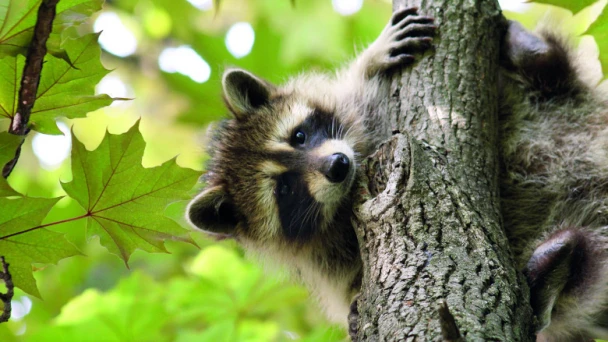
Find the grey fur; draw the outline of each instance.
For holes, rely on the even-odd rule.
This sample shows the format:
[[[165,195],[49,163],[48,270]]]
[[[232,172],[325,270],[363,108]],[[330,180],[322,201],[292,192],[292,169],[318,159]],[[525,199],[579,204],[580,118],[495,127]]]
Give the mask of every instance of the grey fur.
[[[606,261],[608,210],[608,98],[596,90],[596,84],[583,82],[582,62],[564,37],[544,30],[532,35],[515,23],[510,23],[503,51],[505,69],[502,80],[501,137],[502,173],[500,178],[504,223],[517,263],[527,272],[532,288],[532,303],[546,303],[537,306],[540,333],[539,340],[558,341],[584,340],[608,337],[608,272]],[[529,274],[538,275],[541,286],[536,286],[538,280]]]

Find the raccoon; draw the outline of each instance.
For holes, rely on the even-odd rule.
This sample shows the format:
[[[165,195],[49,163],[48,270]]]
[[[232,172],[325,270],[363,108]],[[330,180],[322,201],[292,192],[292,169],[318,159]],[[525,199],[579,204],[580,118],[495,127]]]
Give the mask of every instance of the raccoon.
[[[587,341],[593,338],[608,339],[608,125],[608,97],[597,88],[598,78],[589,77],[584,72],[585,63],[582,53],[574,51],[564,36],[545,29],[533,33],[525,30],[517,22],[510,22],[502,46],[501,109],[500,116],[501,166],[500,185],[504,225],[516,260],[527,277],[531,293],[530,299],[537,322],[538,341]]]
[[[436,29],[433,18],[420,15],[415,7],[396,11],[378,38],[348,67],[334,74],[308,73],[294,77],[281,86],[276,86],[244,70],[230,69],[225,71],[222,82],[225,104],[234,117],[223,122],[215,132],[209,147],[211,158],[205,178],[206,188],[188,204],[186,217],[194,227],[221,238],[234,238],[248,251],[266,260],[282,263],[304,282],[318,299],[330,319],[346,325],[350,302],[359,289],[362,275],[362,268],[357,239],[351,223],[352,209],[351,196],[360,160],[372,152],[376,144],[389,136],[391,129],[378,117],[386,107],[389,95],[388,75],[391,71],[412,64],[416,56],[429,49]]]

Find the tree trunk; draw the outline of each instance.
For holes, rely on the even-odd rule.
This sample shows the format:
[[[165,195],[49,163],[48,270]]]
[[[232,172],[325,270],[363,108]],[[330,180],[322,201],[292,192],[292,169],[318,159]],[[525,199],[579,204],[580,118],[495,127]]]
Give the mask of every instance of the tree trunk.
[[[403,340],[530,341],[534,339],[530,328],[532,317],[525,280],[515,267],[501,223],[497,178],[498,174],[497,142],[498,56],[500,39],[505,23],[496,1],[480,0],[457,1],[429,0],[420,5],[411,0],[394,0],[394,9],[419,5],[421,14],[434,16],[439,29],[434,51],[410,69],[394,76],[387,120],[398,133],[364,164],[355,221],[364,267],[364,278],[358,305],[359,315],[357,341],[399,341]]]

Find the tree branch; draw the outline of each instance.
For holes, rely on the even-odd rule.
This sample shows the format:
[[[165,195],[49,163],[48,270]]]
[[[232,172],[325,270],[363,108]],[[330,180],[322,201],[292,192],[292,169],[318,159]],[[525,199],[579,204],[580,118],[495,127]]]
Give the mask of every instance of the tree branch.
[[[35,102],[45,55],[47,51],[46,44],[52,30],[53,23],[56,13],[56,6],[59,0],[43,0],[39,8],[33,37],[27,53],[26,60],[22,76],[18,99],[17,111],[11,120],[9,131],[12,134],[24,136],[29,132],[28,124],[31,112]],[[21,150],[20,145],[15,152],[15,157],[4,166],[3,171],[3,177],[8,178],[18,160]]]
[[[0,323],[6,322],[9,320],[11,313],[11,301],[14,295],[14,285],[12,281],[12,277],[9,271],[9,264],[5,262],[4,256],[0,256],[0,260],[2,265],[2,271],[0,271],[0,280],[4,281],[7,291],[6,293],[0,293],[0,300],[4,303],[2,315],[0,315]]]
[[[418,5],[421,15],[434,16],[439,28],[434,53],[422,59],[412,68],[394,76],[387,113],[382,113],[393,131],[403,132],[385,144],[363,165],[354,222],[360,245],[364,271],[359,306],[358,341],[454,340],[489,341],[531,341],[534,337],[530,325],[532,314],[528,300],[529,294],[523,276],[515,267],[501,223],[497,176],[498,172],[497,114],[498,104],[498,55],[503,19],[496,1],[476,0],[431,0],[420,2],[413,0],[394,0],[394,10]],[[437,310],[437,302],[445,302],[451,310]]]

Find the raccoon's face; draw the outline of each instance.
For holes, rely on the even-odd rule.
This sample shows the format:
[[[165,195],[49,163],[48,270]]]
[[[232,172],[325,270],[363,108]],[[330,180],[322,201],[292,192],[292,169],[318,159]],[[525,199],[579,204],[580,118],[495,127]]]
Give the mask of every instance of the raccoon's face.
[[[322,100],[295,90],[280,89],[243,70],[228,70],[223,76],[225,102],[234,115],[218,132],[212,149],[214,153],[207,176],[207,188],[190,203],[186,216],[193,226],[208,232],[247,241],[307,241],[320,231],[329,227],[339,208],[348,202],[356,171],[358,122],[348,122],[348,116],[337,115],[335,102],[325,94]]]

